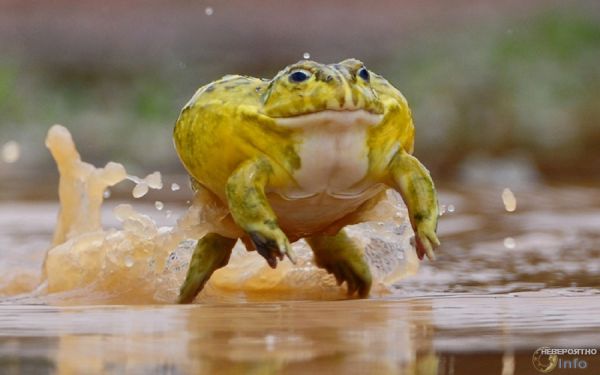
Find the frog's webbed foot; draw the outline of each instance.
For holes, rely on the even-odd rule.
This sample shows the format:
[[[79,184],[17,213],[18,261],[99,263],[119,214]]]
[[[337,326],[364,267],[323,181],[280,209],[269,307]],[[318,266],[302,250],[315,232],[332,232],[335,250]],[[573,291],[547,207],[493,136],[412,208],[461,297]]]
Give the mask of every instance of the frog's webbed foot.
[[[338,285],[346,282],[348,290],[348,295],[351,296],[356,292],[361,299],[367,297],[371,289],[372,279],[371,273],[368,265],[363,255],[363,251],[349,238],[343,230],[334,236],[314,236],[306,239],[314,253],[316,265],[326,270],[336,278]]]
[[[248,232],[254,246],[259,254],[264,257],[271,268],[276,268],[277,264],[277,259],[283,260],[284,255],[288,257],[291,262],[295,264],[295,256],[288,239],[282,231],[279,228],[269,231],[271,233],[262,233],[258,231],[254,231]]]
[[[214,271],[224,266],[228,263],[233,247],[237,240],[221,236],[215,233],[209,233],[199,241],[193,253],[185,280],[180,289],[180,293],[177,302],[180,303],[191,303],[204,286],[211,276]]]

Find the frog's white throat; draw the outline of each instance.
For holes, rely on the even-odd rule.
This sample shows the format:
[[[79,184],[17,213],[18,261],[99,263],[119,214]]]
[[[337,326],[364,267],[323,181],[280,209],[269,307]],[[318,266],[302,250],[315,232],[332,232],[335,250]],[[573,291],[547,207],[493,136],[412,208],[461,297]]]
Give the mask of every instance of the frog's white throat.
[[[276,192],[288,199],[303,199],[322,194],[336,199],[361,199],[365,191],[369,189],[369,182],[364,180],[367,175],[369,166],[369,153],[367,142],[369,128],[378,124],[382,121],[383,115],[373,114],[364,110],[348,111],[335,111],[329,110],[293,117],[275,119],[278,125],[299,130],[297,146],[296,150],[301,160],[301,167],[292,174],[296,184]]]

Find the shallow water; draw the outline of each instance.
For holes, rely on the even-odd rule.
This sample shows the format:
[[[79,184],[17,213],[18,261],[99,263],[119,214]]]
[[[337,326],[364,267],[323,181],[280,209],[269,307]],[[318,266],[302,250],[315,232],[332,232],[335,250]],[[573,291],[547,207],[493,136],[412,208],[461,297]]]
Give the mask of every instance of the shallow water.
[[[266,374],[277,373],[349,373],[353,374],[442,373],[469,373],[488,374],[533,373],[530,363],[532,350],[540,346],[597,346],[599,320],[589,313],[600,307],[596,295],[519,295],[489,297],[480,295],[458,296],[448,295],[427,298],[395,298],[382,300],[261,303],[129,307],[125,306],[62,307],[6,305],[0,309],[0,356],[3,373],[24,373],[27,369],[33,373],[84,374],[107,373],[157,374],[240,373]],[[599,361],[591,358],[589,366],[598,369]]]
[[[436,262],[422,262],[417,274],[395,284],[391,294],[375,296],[367,300],[293,301],[276,300],[256,302],[230,300],[205,302],[192,306],[157,305],[135,306],[49,306],[47,301],[25,297],[5,298],[0,306],[0,373],[102,373],[167,374],[226,373],[302,373],[313,372],[394,374],[398,373],[449,374],[472,373],[490,374],[535,373],[530,358],[537,347],[598,347],[600,332],[600,230],[600,196],[594,186],[537,186],[511,187],[517,200],[516,212],[506,212],[501,198],[503,187],[442,189],[440,203],[455,206],[441,218],[439,232],[443,242]],[[0,204],[0,242],[3,276],[18,268],[24,290],[31,289],[51,238],[58,206],[54,203],[13,202]],[[600,356],[588,356],[586,370],[556,369],[553,373],[599,373]],[[151,203],[136,208],[169,222]],[[104,215],[107,226],[116,225],[107,208]],[[185,205],[166,203],[175,212],[182,212]]]

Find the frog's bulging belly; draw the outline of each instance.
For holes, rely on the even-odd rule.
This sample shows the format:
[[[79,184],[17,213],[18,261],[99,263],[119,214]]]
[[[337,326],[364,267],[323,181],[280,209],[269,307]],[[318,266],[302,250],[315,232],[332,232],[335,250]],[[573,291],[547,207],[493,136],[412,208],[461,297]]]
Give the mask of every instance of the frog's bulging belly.
[[[379,183],[371,186],[361,193],[351,197],[337,198],[325,193],[318,194],[311,197],[295,199],[288,199],[278,194],[269,193],[268,198],[270,204],[278,218],[278,224],[288,235],[301,237],[308,236],[326,229],[336,222],[357,211],[363,203],[374,197],[379,193],[387,188],[384,184]],[[349,222],[344,224],[353,224]]]
[[[355,111],[325,111],[291,118],[277,119],[277,125],[300,129],[302,140],[297,149],[302,165],[293,175],[295,184],[272,190],[269,200],[279,219],[279,223],[282,228],[291,228],[300,233],[310,233],[321,230],[338,220],[355,211],[365,202],[384,189],[384,185],[368,179],[369,165],[367,141],[368,128],[381,122],[382,117],[362,110]]]

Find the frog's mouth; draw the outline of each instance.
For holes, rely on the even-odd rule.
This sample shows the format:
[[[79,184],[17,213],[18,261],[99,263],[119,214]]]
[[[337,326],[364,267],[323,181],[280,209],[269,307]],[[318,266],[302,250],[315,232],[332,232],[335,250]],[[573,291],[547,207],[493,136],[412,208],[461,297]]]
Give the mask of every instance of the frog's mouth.
[[[361,109],[359,110],[326,110],[299,115],[291,117],[285,117],[273,118],[278,126],[290,128],[304,128],[316,126],[328,126],[345,128],[359,126],[368,127],[380,124],[383,118],[383,114],[377,114]]]

